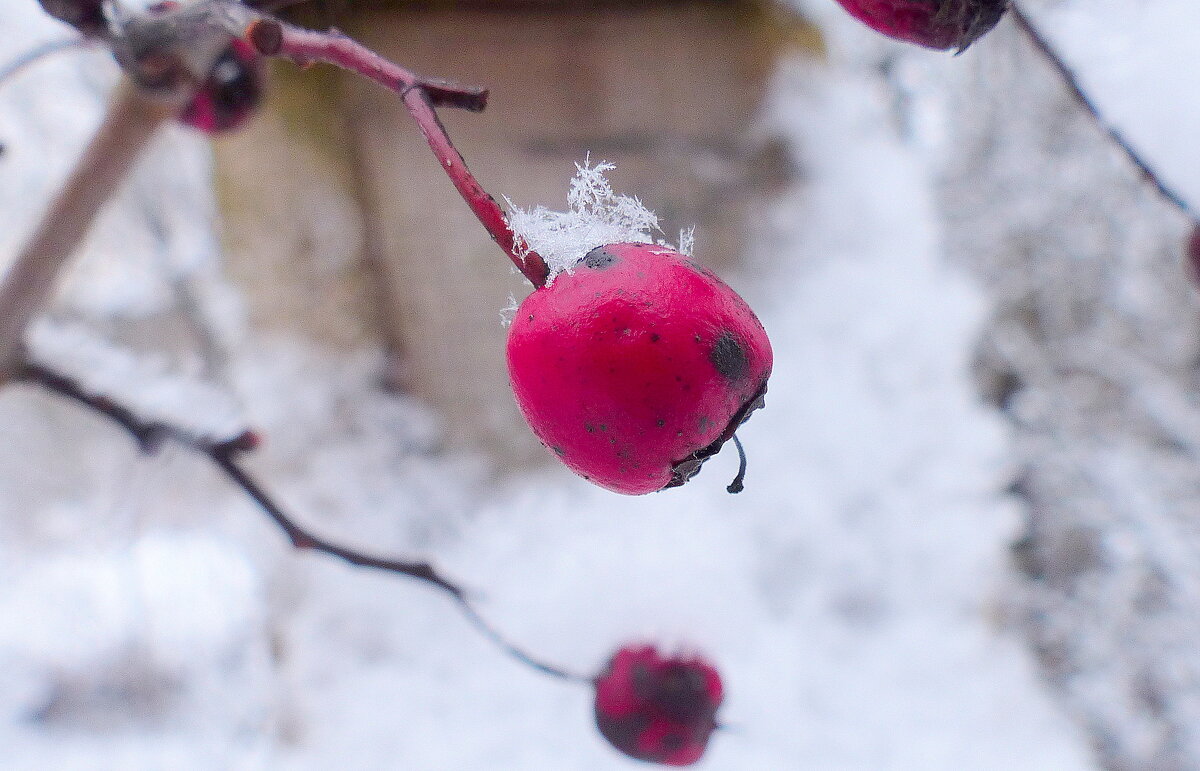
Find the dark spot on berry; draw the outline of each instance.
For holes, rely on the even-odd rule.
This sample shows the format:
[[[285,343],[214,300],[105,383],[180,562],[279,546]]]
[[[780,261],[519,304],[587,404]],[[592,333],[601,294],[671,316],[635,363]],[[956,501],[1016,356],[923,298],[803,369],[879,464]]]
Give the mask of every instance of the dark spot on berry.
[[[649,340],[653,343],[657,343],[661,340],[661,336],[656,333],[651,333]]]
[[[710,354],[710,359],[719,373],[728,380],[733,381],[741,380],[748,374],[749,362],[743,346],[731,332],[725,331],[719,337]]]
[[[551,447],[552,451],[556,454],[561,457],[565,457],[565,449],[560,446],[555,445]]]
[[[665,427],[665,420],[660,418],[656,421],[656,425],[660,428]]]
[[[619,262],[619,258],[610,252],[604,247],[597,247],[584,256],[582,260],[582,264],[589,269],[598,270],[606,270]]]
[[[589,433],[594,433],[596,429],[595,428],[594,424],[590,423],[585,423],[585,430]]]

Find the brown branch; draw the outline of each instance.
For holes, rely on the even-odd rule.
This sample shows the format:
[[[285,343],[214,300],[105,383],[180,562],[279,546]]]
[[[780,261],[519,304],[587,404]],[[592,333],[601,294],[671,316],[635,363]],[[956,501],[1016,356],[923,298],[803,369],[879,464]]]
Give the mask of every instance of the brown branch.
[[[1097,125],[1137,169],[1141,177],[1150,183],[1159,195],[1192,221],[1193,225],[1200,226],[1200,217],[1180,193],[1166,183],[1160,175],[1141,154],[1136,151],[1124,134],[1105,117],[1095,102],[1085,91],[1077,75],[1049,41],[1040,31],[1029,16],[1014,0],[1010,0],[1009,12],[1015,24],[1045,60],[1054,68],[1073,98],[1091,117]]]
[[[93,394],[73,380],[42,365],[25,363],[14,374],[14,378],[37,385],[71,400],[111,420],[132,437],[143,453],[154,453],[168,441],[172,441],[208,458],[236,486],[249,496],[284,533],[294,548],[319,552],[342,560],[352,565],[400,575],[430,584],[447,593],[454,599],[467,618],[480,632],[509,656],[538,671],[559,679],[580,683],[592,683],[591,679],[547,663],[510,641],[482,616],[463,587],[446,577],[430,562],[393,559],[370,554],[337,543],[318,535],[296,522],[239,463],[240,456],[255,449],[261,443],[254,432],[246,431],[231,439],[218,440],[187,431],[163,422],[143,419],[132,410],[107,397]]]
[[[438,106],[459,108],[478,112],[486,108],[487,90],[459,86],[443,80],[425,78],[387,60],[361,44],[337,32],[319,32],[306,30],[263,16],[250,23],[246,30],[246,37],[262,55],[286,58],[302,66],[317,62],[326,62],[363,76],[399,94],[447,176],[487,231],[521,273],[537,288],[545,285],[549,274],[545,260],[534,251],[520,248],[503,210],[478,182],[453,144],[435,111]]]
[[[32,319],[46,304],[54,290],[59,273],[87,234],[95,217],[123,180],[161,124],[175,113],[173,106],[146,96],[124,81],[110,104],[106,117],[54,199],[45,211],[35,230],[0,283],[0,385],[19,363],[24,332]]]

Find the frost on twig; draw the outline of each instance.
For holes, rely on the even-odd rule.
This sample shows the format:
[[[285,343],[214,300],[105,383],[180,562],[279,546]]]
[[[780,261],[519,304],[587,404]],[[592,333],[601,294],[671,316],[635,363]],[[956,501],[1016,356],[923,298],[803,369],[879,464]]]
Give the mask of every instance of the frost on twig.
[[[592,166],[589,159],[576,165],[576,174],[570,184],[567,212],[554,211],[540,205],[530,209],[523,209],[508,201],[510,226],[516,235],[522,248],[537,252],[546,260],[551,277],[571,268],[593,248],[607,244],[625,242],[655,243],[672,248],[676,247],[660,239],[655,239],[653,234],[662,232],[656,215],[635,197],[617,194],[605,175],[616,166],[606,161]],[[681,232],[678,250],[690,256],[694,240],[690,229]]]
[[[28,358],[32,364],[41,366],[68,377],[90,394],[117,399],[144,421],[174,426],[188,435],[216,442],[230,441],[246,431],[246,422],[232,396],[216,387],[171,371],[160,361],[153,361],[118,348],[83,327],[41,321],[32,325],[27,336]]]

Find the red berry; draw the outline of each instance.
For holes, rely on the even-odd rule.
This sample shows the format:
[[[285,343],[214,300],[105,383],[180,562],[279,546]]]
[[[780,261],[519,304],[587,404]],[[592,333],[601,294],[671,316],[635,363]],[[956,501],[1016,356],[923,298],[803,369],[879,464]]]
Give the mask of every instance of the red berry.
[[[507,343],[509,372],[517,402],[539,440],[575,472],[605,488],[624,494],[642,494],[682,484],[698,471],[703,461],[717,452],[754,408],[761,406],[772,364],[772,350],[762,325],[745,302],[710,271],[675,251],[643,243],[620,243],[594,249],[570,272],[565,272],[527,297],[516,312]]]
[[[723,699],[723,688],[719,674],[713,666],[699,657],[663,657],[651,646],[623,647],[616,653],[596,681],[595,716],[599,731],[617,749],[635,759],[675,766],[692,765],[703,756],[711,734],[717,726],[716,713]]]
[[[260,56],[247,42],[238,39],[233,41],[214,65],[207,80],[180,117],[183,123],[211,135],[234,130],[244,125],[254,114],[262,101],[263,91],[263,76]]]
[[[837,0],[849,13],[875,30],[892,38],[939,50],[954,49],[961,51],[996,25],[1007,8],[1008,0]]]

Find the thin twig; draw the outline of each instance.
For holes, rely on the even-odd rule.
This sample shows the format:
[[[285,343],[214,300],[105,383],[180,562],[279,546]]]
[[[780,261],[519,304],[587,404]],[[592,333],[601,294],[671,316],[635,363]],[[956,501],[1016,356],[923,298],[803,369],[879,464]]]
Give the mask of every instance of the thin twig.
[[[354,565],[404,576],[433,585],[451,596],[471,623],[506,654],[541,673],[570,682],[591,683],[592,679],[548,663],[512,642],[486,620],[472,602],[468,591],[445,576],[430,562],[394,559],[368,554],[321,537],[296,522],[239,463],[239,457],[259,445],[257,434],[247,431],[231,439],[217,440],[190,432],[163,422],[143,419],[132,410],[104,396],[94,395],[73,380],[42,365],[26,362],[14,376],[72,400],[114,422],[128,433],[144,453],[155,453],[166,441],[172,441],[208,458],[236,486],[249,496],[284,533],[294,548],[319,552]]]
[[[544,286],[548,277],[548,269],[544,259],[534,251],[520,248],[505,214],[493,197],[486,192],[470,171],[436,114],[435,107],[443,106],[482,112],[486,105],[487,90],[464,87],[442,80],[425,78],[387,60],[363,45],[339,33],[308,31],[265,16],[250,23],[244,34],[262,55],[286,58],[302,66],[320,61],[332,64],[365,77],[401,95],[407,109],[418,125],[431,149],[457,190],[487,231],[521,273],[536,287]]]
[[[5,64],[0,70],[0,84],[1,86],[27,68],[40,61],[55,54],[89,45],[89,41],[81,37],[73,37],[71,38],[49,41],[30,50]]]
[[[123,180],[162,123],[174,114],[175,106],[147,96],[124,81],[110,103],[106,117],[55,198],[45,211],[37,227],[0,282],[0,385],[11,369],[19,364],[23,335],[28,324],[47,302],[56,285],[59,273],[88,232],[95,217]]]
[[[1138,170],[1141,176],[1152,185],[1162,198],[1168,201],[1195,224],[1200,225],[1200,217],[1180,193],[1167,184],[1154,168],[1137,152],[1121,131],[1104,116],[1096,104],[1083,88],[1079,78],[1050,42],[1040,31],[1030,17],[1014,0],[1010,0],[1009,13],[1017,26],[1038,51],[1057,72],[1075,100],[1092,118],[1099,127]]]

